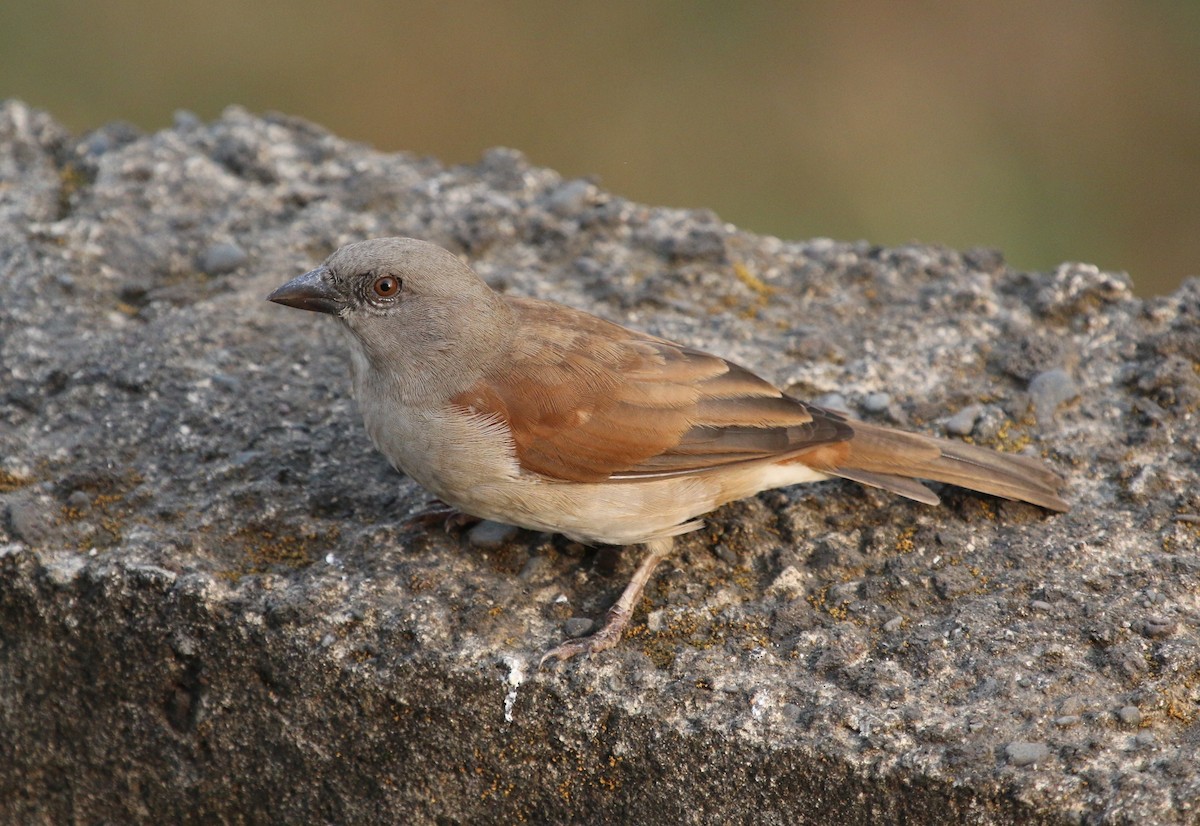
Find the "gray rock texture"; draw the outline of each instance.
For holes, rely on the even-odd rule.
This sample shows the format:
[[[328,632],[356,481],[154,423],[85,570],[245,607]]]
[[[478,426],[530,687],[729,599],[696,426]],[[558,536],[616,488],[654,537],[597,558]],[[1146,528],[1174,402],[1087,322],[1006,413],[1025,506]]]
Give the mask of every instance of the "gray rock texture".
[[[1048,274],[1013,272],[997,253],[754,237],[705,212],[645,207],[496,149],[468,168],[370,150],[296,119],[231,110],[211,125],[186,115],[153,136],[116,124],[80,139],[18,101],[0,107],[0,764],[0,822],[197,822],[1170,823],[1200,820],[1200,280],[1163,299],[1137,300],[1124,276],[1069,263]],[[937,509],[838,481],[768,493],[718,510],[652,583],[628,639],[613,652],[538,672],[540,653],[608,608],[636,563],[635,555],[521,531],[472,544],[465,535],[409,522],[430,500],[370,448],[348,394],[347,361],[331,322],[266,303],[265,293],[350,240],[398,233],[429,239],[464,255],[497,289],[552,298],[738,360],[804,398],[836,393],[858,414],[940,434],[948,424],[981,444],[1040,454],[1069,477],[1074,510],[1064,516],[947,488]]]

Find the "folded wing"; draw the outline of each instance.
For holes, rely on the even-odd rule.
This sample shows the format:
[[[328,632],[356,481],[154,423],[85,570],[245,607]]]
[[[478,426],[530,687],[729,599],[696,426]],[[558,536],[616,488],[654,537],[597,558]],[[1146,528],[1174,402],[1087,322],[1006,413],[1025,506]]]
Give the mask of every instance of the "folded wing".
[[[524,470],[555,479],[584,482],[702,473],[732,464],[760,460],[845,441],[853,432],[838,416],[805,406],[747,370],[721,358],[626,329],[591,315],[531,299],[509,298],[520,324],[514,359],[453,400],[458,406],[505,420],[511,432],[518,460]]]

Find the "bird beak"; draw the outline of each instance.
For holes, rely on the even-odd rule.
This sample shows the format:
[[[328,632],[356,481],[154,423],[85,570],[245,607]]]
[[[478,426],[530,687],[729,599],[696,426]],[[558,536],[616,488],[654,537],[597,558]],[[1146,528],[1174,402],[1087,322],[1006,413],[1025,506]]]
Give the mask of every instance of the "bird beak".
[[[269,301],[300,309],[337,315],[346,308],[347,304],[325,277],[330,273],[326,267],[320,267],[296,278],[275,289],[266,299]]]

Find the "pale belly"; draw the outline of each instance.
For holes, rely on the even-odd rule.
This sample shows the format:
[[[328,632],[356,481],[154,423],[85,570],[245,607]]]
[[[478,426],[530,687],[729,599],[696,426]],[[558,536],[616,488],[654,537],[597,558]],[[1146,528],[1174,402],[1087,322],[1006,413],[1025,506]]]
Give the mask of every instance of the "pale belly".
[[[727,502],[773,487],[823,479],[824,475],[800,466],[783,467],[758,465],[707,474],[636,481],[589,483],[555,481],[520,470],[506,426],[501,422],[446,409],[431,412],[390,406],[386,419],[372,416],[364,407],[364,424],[373,443],[394,465],[441,500],[471,515],[532,529],[561,533],[579,541],[624,545],[696,530],[701,524],[696,518]]]

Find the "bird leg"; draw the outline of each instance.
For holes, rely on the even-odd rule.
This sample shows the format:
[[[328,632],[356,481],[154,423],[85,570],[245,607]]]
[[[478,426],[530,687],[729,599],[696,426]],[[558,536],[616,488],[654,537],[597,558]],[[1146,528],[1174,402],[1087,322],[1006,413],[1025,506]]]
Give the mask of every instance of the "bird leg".
[[[539,662],[539,668],[551,659],[564,660],[580,654],[592,654],[611,648],[620,640],[645,587],[658,565],[671,553],[673,546],[673,537],[651,539],[646,544],[647,552],[619,599],[609,610],[602,628],[592,635],[566,641],[546,653]]]

